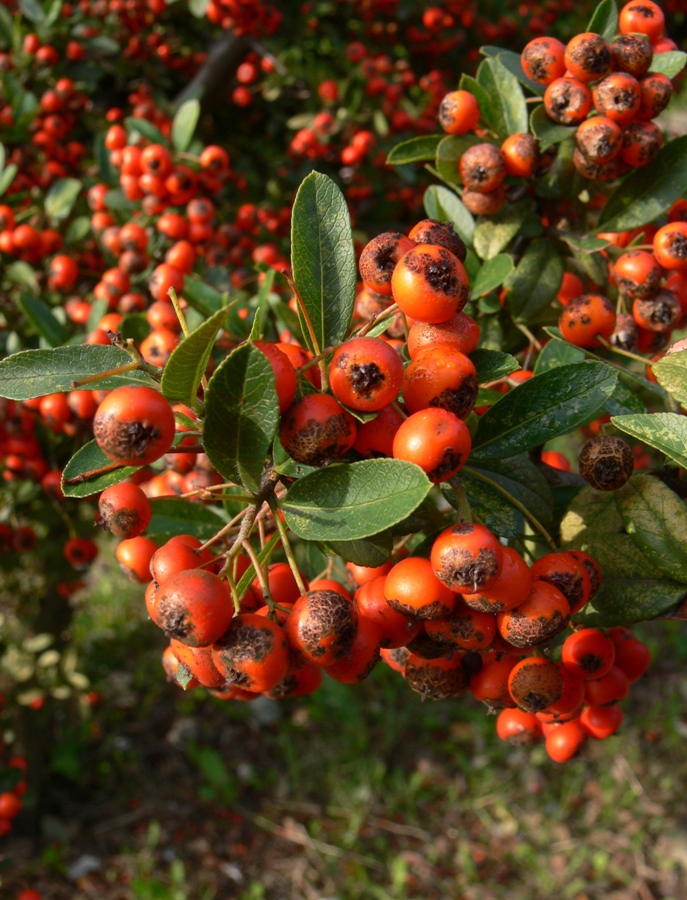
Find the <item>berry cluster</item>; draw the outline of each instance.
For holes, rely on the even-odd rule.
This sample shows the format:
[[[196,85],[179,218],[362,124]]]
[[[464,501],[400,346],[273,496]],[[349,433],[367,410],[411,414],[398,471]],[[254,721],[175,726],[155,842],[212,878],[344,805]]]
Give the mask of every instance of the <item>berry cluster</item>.
[[[673,91],[671,80],[661,73],[650,71],[655,54],[677,49],[675,43],[664,34],[665,22],[663,12],[653,0],[632,0],[622,8],[619,20],[620,35],[609,43],[600,35],[588,32],[576,35],[565,45],[551,37],[536,38],[527,44],[521,55],[522,66],[527,76],[537,83],[545,86],[544,107],[549,118],[557,124],[576,126],[576,149],[573,160],[576,170],[585,178],[604,181],[616,178],[632,168],[649,164],[662,147],[662,131],[653,121],[667,106]]]

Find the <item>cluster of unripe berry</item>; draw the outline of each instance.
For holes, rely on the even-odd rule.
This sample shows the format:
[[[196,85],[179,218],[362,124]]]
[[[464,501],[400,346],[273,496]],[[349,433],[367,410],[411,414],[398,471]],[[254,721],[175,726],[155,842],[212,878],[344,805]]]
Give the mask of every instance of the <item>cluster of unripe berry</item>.
[[[653,121],[667,106],[673,91],[671,80],[660,72],[650,72],[654,55],[676,49],[676,44],[664,35],[665,19],[660,7],[651,0],[632,0],[621,9],[618,26],[620,33],[610,44],[599,34],[587,32],[575,36],[565,45],[551,37],[536,38],[528,43],[520,57],[526,75],[540,85],[545,85],[544,108],[549,118],[558,124],[576,126],[576,148],[573,160],[576,169],[585,178],[603,181],[615,178],[632,168],[648,165],[662,147],[662,131]]]

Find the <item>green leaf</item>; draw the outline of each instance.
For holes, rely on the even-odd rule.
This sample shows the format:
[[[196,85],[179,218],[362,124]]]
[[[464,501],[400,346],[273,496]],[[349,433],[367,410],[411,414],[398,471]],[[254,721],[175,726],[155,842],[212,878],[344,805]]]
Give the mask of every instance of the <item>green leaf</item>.
[[[179,401],[191,406],[196,402],[198,389],[205,371],[215,341],[230,309],[237,301],[216,313],[188,336],[174,349],[164,369],[161,382],[161,390],[165,397],[171,401]]]
[[[542,239],[531,243],[520,260],[517,267],[506,283],[507,297],[507,306],[515,322],[529,323],[540,313],[550,305],[560,289],[564,273],[563,259],[547,240]]]
[[[627,625],[650,620],[667,613],[685,598],[685,585],[664,578],[652,569],[651,563],[627,535],[616,535],[611,543],[602,536],[591,535],[577,547],[593,556],[601,565],[604,577],[598,593],[575,617],[575,621],[590,627],[612,627],[616,625]]]
[[[533,374],[538,375],[556,367],[584,360],[585,356],[584,351],[566,342],[558,340],[550,340],[546,344],[538,355]]]
[[[520,83],[536,95],[543,96],[545,90],[545,86],[537,83],[527,77],[522,66],[520,54],[513,51],[498,47],[488,45],[480,47],[480,53],[486,56],[497,58],[507,70],[514,74]]]
[[[39,286],[35,269],[27,263],[18,259],[4,268],[4,276],[11,282],[29,290],[36,294],[39,293]]]
[[[617,373],[609,366],[601,362],[584,361],[559,367],[532,378],[508,393],[499,403],[487,410],[481,418],[474,438],[471,459],[497,459],[518,454],[544,443],[552,438],[578,427],[593,416],[612,393],[617,380]]]
[[[655,54],[650,67],[650,72],[663,74],[671,80],[677,76],[682,70],[687,62],[687,53],[678,50]]]
[[[522,367],[516,358],[507,353],[482,348],[478,348],[470,354],[470,358],[477,370],[478,384],[484,384],[502,378]]]
[[[483,85],[472,77],[462,73],[459,84],[459,89],[467,91],[473,95],[478,102],[480,110],[480,120],[486,124],[493,128],[493,124],[488,117],[492,105],[487,91]]]
[[[323,548],[330,556],[339,557],[354,564],[369,567],[376,567],[385,563],[390,557],[392,550],[392,535],[386,531],[379,534],[371,536],[367,539],[344,541],[331,540],[323,544]]]
[[[483,260],[489,260],[500,254],[520,230],[524,219],[522,208],[506,208],[500,213],[480,221],[475,228],[473,242],[476,253]]]
[[[649,414],[613,416],[611,420],[612,424],[620,430],[664,454],[681,468],[687,468],[687,420],[684,416],[672,413],[654,413]]]
[[[423,471],[413,463],[385,458],[331,466],[303,478],[292,486],[286,498],[280,505],[289,527],[297,535],[307,540],[344,541],[356,540],[377,534],[404,519],[417,508],[431,489],[431,483]]]
[[[547,116],[543,103],[534,107],[530,116],[530,129],[539,142],[545,147],[560,143],[574,135],[577,129],[576,126],[566,126],[558,124]]]
[[[606,232],[619,232],[636,228],[653,221],[682,196],[687,178],[687,135],[681,135],[664,146],[650,165],[636,169],[627,176],[610,197],[601,211],[598,223],[599,229]]]
[[[339,343],[345,336],[350,325],[355,301],[357,269],[348,208],[342,193],[331,178],[313,171],[303,181],[296,196],[292,214],[292,232],[291,237],[293,278],[312,326],[312,335],[304,322],[300,311],[303,334],[310,349],[317,354],[329,346]]]
[[[65,235],[65,243],[68,245],[80,244],[91,232],[91,222],[89,216],[81,216],[74,219],[70,222]]]
[[[474,218],[457,195],[446,187],[433,185],[426,190],[424,197],[424,206],[428,217],[443,222],[451,222],[456,232],[469,247],[472,243],[475,227]]]
[[[172,123],[171,132],[171,137],[172,143],[175,149],[180,152],[184,152],[188,150],[192,140],[200,114],[200,102],[196,99],[190,99],[183,103],[176,112]]]
[[[108,487],[119,483],[136,471],[140,467],[122,466],[103,474],[95,476],[76,484],[66,484],[67,480],[84,473],[97,470],[112,464],[111,460],[107,457],[93,440],[88,443],[78,450],[65,467],[62,474],[62,490],[66,496],[83,498],[102,491]]]
[[[14,163],[12,163],[5,167],[0,175],[0,197],[2,197],[11,185],[18,171],[18,166]]]
[[[524,94],[518,78],[508,70],[500,58],[485,58],[478,68],[477,81],[487,94],[487,105],[485,109],[480,108],[484,119],[502,140],[511,135],[528,132],[528,114]]]
[[[596,8],[588,25],[586,31],[600,35],[608,41],[612,41],[616,35],[618,30],[618,12],[615,0],[603,0]]]
[[[611,243],[606,240],[593,237],[569,233],[561,235],[561,239],[574,251],[586,254],[592,254],[607,248]]]
[[[613,416],[621,416],[627,414],[641,414],[646,412],[646,408],[635,392],[625,385],[622,380],[623,373],[619,373],[619,379],[612,394],[605,403],[603,408],[605,412]]]
[[[541,524],[547,527],[552,524],[553,499],[550,488],[541,472],[532,462],[526,454],[510,458],[485,462],[470,458],[467,465],[461,470],[461,475],[469,475],[473,478],[481,477],[482,483],[493,482],[499,489],[502,496],[508,495],[514,498],[536,517]]]
[[[511,504],[501,491],[477,477],[471,472],[462,471],[452,481],[464,488],[471,508],[483,524],[496,534],[503,537],[514,538],[522,534],[524,530],[524,516],[516,507]]]
[[[205,452],[216,469],[228,480],[241,484],[252,492],[259,489],[265,458],[279,423],[279,406],[273,370],[265,356],[251,344],[246,344],[235,349],[220,365],[212,376],[205,396],[206,416],[204,431]]]
[[[213,508],[185,500],[174,498],[157,498],[151,500],[152,514],[151,522],[146,530],[146,536],[156,539],[167,540],[173,536],[191,533],[203,541],[210,539],[227,523]]]
[[[43,25],[45,29],[47,29],[54,25],[59,19],[62,13],[63,0],[51,0],[47,12]]]
[[[670,353],[658,361],[652,364],[652,370],[661,386],[682,406],[687,407],[687,349],[673,353]]]
[[[404,141],[393,148],[388,155],[386,161],[386,165],[400,165],[422,161],[430,161],[435,159],[438,146],[445,136],[441,135],[424,135]]]
[[[681,498],[659,479],[653,476],[640,474],[632,477],[615,495],[625,529],[639,548],[651,561],[653,567],[665,577],[687,584],[687,508]]]
[[[146,119],[140,118],[128,117],[123,121],[131,138],[136,133],[154,144],[160,144],[165,147],[169,146],[169,141],[164,135],[153,123]]]
[[[35,24],[39,24],[43,22],[45,18],[45,12],[41,4],[36,0],[20,0],[19,5],[20,10],[25,17]]]
[[[458,163],[465,151],[481,141],[473,133],[462,135],[450,135],[443,138],[437,148],[435,165],[440,176],[446,181],[455,185],[458,181]]]
[[[258,561],[261,565],[267,561],[281,539],[279,533],[275,532],[262,549],[257,554]],[[252,563],[244,572],[236,586],[239,596],[242,596],[257,574]]]
[[[117,188],[107,191],[104,198],[104,202],[108,209],[117,211],[118,210],[129,212],[138,208],[137,201],[129,200],[124,194],[122,190]]]
[[[49,306],[39,299],[22,293],[19,303],[20,307],[42,337],[54,348],[66,342],[70,333],[68,328],[58,320]]]
[[[129,314],[123,317],[117,329],[124,340],[132,339],[138,346],[151,333],[151,328],[145,312]]]
[[[112,56],[121,52],[122,48],[118,42],[112,38],[104,34],[100,34],[83,41],[83,47],[92,54],[108,56]]]
[[[44,207],[47,215],[54,220],[60,221],[68,217],[82,189],[82,181],[72,178],[62,178],[52,184],[45,197]]]
[[[26,400],[58,392],[67,392],[73,390],[72,381],[93,375],[130,363],[132,358],[124,351],[117,348],[99,345],[74,345],[58,347],[50,350],[28,350],[19,352],[0,361],[0,396],[16,400]],[[154,384],[149,376],[140,371],[136,370],[119,375],[115,375],[98,381],[95,387],[100,390],[110,390],[126,384],[137,383]],[[94,384],[85,385],[82,389],[93,389]]]
[[[189,9],[192,15],[196,18],[204,18],[209,4],[209,0],[189,0]]]
[[[508,254],[499,254],[486,262],[479,270],[471,286],[470,299],[476,299],[500,286],[508,277],[514,269],[514,265],[512,257]]]
[[[195,276],[186,276],[184,282],[183,296],[192,307],[206,316],[211,316],[220,310],[226,303],[226,296],[214,287],[208,284]]]
[[[570,504],[560,526],[560,534],[562,545],[567,549],[577,548],[584,549],[582,545],[590,536],[601,536],[605,542],[612,543],[623,531],[623,524],[612,492],[598,492],[588,486],[584,486]]]

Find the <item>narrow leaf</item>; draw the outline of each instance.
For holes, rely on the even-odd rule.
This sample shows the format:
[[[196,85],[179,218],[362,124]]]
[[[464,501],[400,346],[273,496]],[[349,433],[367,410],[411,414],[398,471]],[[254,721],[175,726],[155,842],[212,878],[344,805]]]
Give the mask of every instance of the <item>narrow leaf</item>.
[[[189,99],[180,106],[175,115],[172,123],[171,132],[171,137],[172,143],[175,149],[180,152],[185,152],[190,146],[200,114],[200,102],[196,99]]]
[[[279,423],[279,406],[273,370],[265,356],[251,344],[246,344],[234,350],[220,365],[212,376],[205,396],[206,416],[204,431],[205,450],[214,467],[229,480],[241,484],[251,491],[258,491],[264,467],[264,460]]]
[[[2,197],[11,185],[18,171],[18,166],[14,162],[5,167],[0,175],[0,197]]]
[[[127,117],[124,121],[129,135],[133,135],[133,133],[137,133],[151,142],[155,144],[160,144],[163,146],[168,146],[169,141],[157,127],[153,123],[146,119],[141,118]]]
[[[372,536],[367,539],[344,541],[332,540],[327,542],[322,546],[329,554],[360,566],[371,567],[376,567],[384,564],[390,557],[392,550],[392,535],[388,532],[382,532],[381,534]]]
[[[611,423],[620,430],[664,454],[678,466],[687,469],[687,420],[684,416],[672,413],[655,413],[651,414],[613,416]]]
[[[615,495],[625,529],[639,548],[651,561],[653,567],[665,577],[687,584],[687,508],[681,498],[658,478],[650,475],[635,475]]]
[[[677,76],[682,70],[687,62],[687,53],[678,50],[661,53],[657,53],[654,55],[650,69],[650,72],[663,74],[671,80]]]
[[[111,460],[102,452],[94,440],[88,443],[78,450],[65,467],[62,474],[62,490],[66,496],[83,498],[102,491],[107,487],[119,483],[136,471],[138,467],[124,466],[75,484],[66,484],[67,480],[84,473],[100,469],[111,464]]]
[[[500,254],[487,261],[479,270],[471,286],[470,299],[476,299],[500,286],[508,277],[514,269],[514,265],[512,257],[508,254]]]
[[[524,212],[521,207],[506,208],[500,213],[479,222],[475,229],[473,242],[476,253],[483,260],[489,260],[501,253],[520,230],[524,220]]]
[[[514,321],[528,323],[551,304],[560,288],[564,273],[564,266],[562,258],[546,239],[532,242],[520,260],[517,267],[506,283],[507,303]]]
[[[184,288],[183,293],[184,297],[191,306],[206,316],[210,317],[221,309],[226,304],[226,296],[214,287],[194,276],[187,276],[184,281]]]
[[[82,181],[72,178],[63,178],[53,183],[46,195],[44,206],[46,214],[51,218],[55,220],[60,221],[68,217],[82,189]]]
[[[25,314],[42,337],[53,347],[63,344],[68,338],[70,333],[68,328],[58,320],[49,306],[37,298],[22,293],[19,303]]]
[[[35,24],[41,24],[45,19],[45,13],[41,4],[36,0],[20,0],[19,7],[23,15],[28,19]]]
[[[431,488],[431,483],[423,471],[412,463],[389,459],[378,459],[331,466],[303,478],[292,486],[286,498],[280,505],[289,527],[297,535],[307,540],[334,541],[346,541],[362,539],[381,532],[407,517],[424,499]]]
[[[514,498],[532,514],[542,525],[549,527],[552,522],[553,499],[550,488],[541,472],[532,462],[526,454],[505,459],[485,461],[469,459],[468,464],[460,472],[474,478],[480,477],[485,484],[491,482],[501,489],[499,493],[503,496]]]
[[[596,8],[588,25],[586,31],[601,35],[608,41],[612,41],[617,33],[618,29],[618,12],[615,0],[603,0]]]
[[[660,385],[682,406],[687,407],[687,350],[681,350],[667,355],[652,365],[652,369]]]
[[[610,366],[599,362],[585,361],[559,367],[532,378],[507,394],[499,403],[487,410],[481,418],[474,438],[471,459],[497,459],[521,453],[579,426],[593,416],[612,393],[617,380],[617,374]]]
[[[534,107],[530,116],[530,129],[539,142],[545,147],[562,142],[576,133],[576,127],[560,125],[553,121],[546,113],[543,104]]]
[[[165,498],[151,499],[152,515],[151,521],[146,531],[146,536],[156,539],[160,538],[166,540],[176,535],[187,534],[191,532],[202,541],[211,539],[227,522],[211,507],[189,502],[179,498]]]
[[[438,145],[444,139],[445,135],[424,135],[404,141],[393,148],[388,155],[386,161],[386,165],[400,165],[422,161],[430,161],[435,159]]]
[[[484,384],[502,378],[522,367],[516,358],[507,353],[488,349],[478,348],[470,354],[470,358],[477,370],[478,384]]]
[[[437,148],[435,166],[440,176],[446,181],[453,184],[458,183],[458,162],[466,150],[480,142],[476,135],[471,133],[463,135],[451,135],[443,137]]]
[[[528,114],[524,94],[518,78],[504,66],[500,58],[487,58],[480,64],[477,74],[477,81],[486,91],[488,98],[488,105],[484,117],[492,126],[501,140],[511,135],[528,131]]]
[[[649,166],[638,168],[629,174],[610,197],[601,211],[598,223],[599,229],[608,232],[617,232],[634,229],[652,221],[662,214],[682,195],[687,178],[687,135],[682,135],[664,146]]]
[[[291,243],[293,277],[312,327],[312,335],[301,315],[301,323],[304,336],[310,349],[317,353],[344,339],[350,325],[355,301],[357,267],[347,204],[340,190],[329,177],[313,171],[301,184],[293,207]]]
[[[451,222],[454,226],[456,232],[469,247],[472,243],[475,227],[474,218],[464,205],[459,197],[446,187],[434,185],[427,189],[424,196],[424,204],[428,217],[444,222]]]
[[[0,361],[0,396],[16,400],[24,400],[43,396],[50,393],[67,392],[73,389],[72,381],[113,369],[131,362],[131,357],[124,351],[117,348],[99,345],[59,346],[51,350],[28,350],[19,352]],[[103,390],[109,390],[134,382],[152,384],[150,377],[141,371],[135,370],[127,373],[108,377],[97,382],[96,387]],[[90,384],[83,389],[93,389],[94,385]]]
[[[174,349],[164,369],[161,384],[162,392],[167,399],[181,402],[191,405],[195,402],[199,386],[204,373],[215,341],[231,307],[225,307],[197,328]]]
[[[516,538],[524,532],[524,516],[516,507],[511,504],[501,491],[469,472],[463,470],[453,481],[464,488],[471,508],[483,524],[501,537]]]
[[[497,58],[508,71],[515,75],[519,82],[530,90],[533,94],[541,96],[545,93],[545,86],[535,82],[526,76],[521,61],[521,56],[514,51],[494,46],[487,45],[480,47],[480,53],[486,56]]]

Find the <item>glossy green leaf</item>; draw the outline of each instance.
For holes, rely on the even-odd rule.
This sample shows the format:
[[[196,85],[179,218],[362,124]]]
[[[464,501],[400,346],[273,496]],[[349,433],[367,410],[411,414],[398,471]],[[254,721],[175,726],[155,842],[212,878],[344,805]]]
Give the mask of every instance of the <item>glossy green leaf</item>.
[[[329,556],[339,557],[348,562],[367,567],[376,567],[384,564],[390,557],[392,550],[392,535],[387,531],[380,534],[371,536],[367,539],[345,541],[331,540],[322,545]]]
[[[489,260],[501,253],[520,230],[524,220],[524,212],[522,208],[507,207],[499,213],[479,221],[475,229],[473,242],[476,253],[483,260]]]
[[[20,260],[16,260],[4,268],[3,274],[9,281],[37,294],[39,293],[39,285],[35,269],[25,261]]]
[[[91,232],[91,222],[89,216],[81,216],[72,220],[67,228],[65,236],[65,243],[68,245],[80,244]]]
[[[41,24],[45,19],[45,12],[41,4],[36,0],[19,0],[19,6],[20,10],[25,17],[35,24]]]
[[[18,167],[14,162],[5,167],[0,175],[0,197],[2,197],[13,182],[18,171]]]
[[[264,355],[250,343],[235,349],[220,365],[212,376],[205,395],[206,413],[204,432],[205,451],[215,468],[228,480],[241,484],[252,492],[259,489],[265,458],[279,423],[279,405],[272,367]]]
[[[496,534],[503,537],[514,538],[522,534],[524,530],[524,516],[516,507],[509,502],[504,493],[494,486],[477,477],[470,471],[463,470],[452,481],[464,488],[471,509],[483,524]]]
[[[62,178],[52,184],[46,195],[44,205],[46,214],[53,220],[60,221],[68,217],[82,189],[82,183],[79,179],[69,178]]]
[[[650,68],[650,72],[663,74],[671,80],[677,76],[683,69],[687,63],[687,53],[678,50],[661,53],[655,53]]]
[[[487,94],[487,105],[485,109],[480,106],[483,117],[502,141],[511,134],[528,132],[528,114],[524,94],[520,83],[515,75],[505,67],[500,58],[487,58],[480,64],[477,74],[477,81]]]
[[[544,443],[552,438],[578,427],[593,416],[612,393],[617,380],[617,373],[609,366],[600,362],[584,361],[559,367],[532,378],[511,391],[497,404],[484,413],[480,420],[473,444],[471,459],[498,459],[518,454]]]
[[[98,470],[113,463],[92,440],[77,451],[64,468],[62,475],[62,489],[65,496],[82,498],[98,493],[108,487],[119,483],[136,471],[140,467],[123,466],[112,470],[104,474],[98,475],[76,484],[66,484],[67,480],[84,473]]]
[[[296,196],[292,214],[291,252],[293,277],[312,327],[312,334],[300,316],[303,334],[310,349],[317,353],[341,341],[345,336],[350,325],[355,301],[357,269],[348,208],[344,197],[334,182],[326,176],[313,171],[302,183]]]
[[[477,370],[478,384],[484,384],[504,377],[522,367],[516,358],[507,353],[482,348],[478,348],[470,354],[470,358]]]
[[[446,187],[434,185],[426,190],[424,197],[424,206],[428,217],[443,222],[451,222],[456,232],[469,247],[472,243],[475,226],[474,218],[456,194]]]
[[[160,144],[165,147],[169,144],[168,140],[158,128],[153,123],[146,119],[140,118],[128,117],[124,119],[124,123],[130,136],[136,133],[154,144]]]
[[[609,42],[613,40],[618,31],[618,10],[615,0],[602,0],[596,8],[588,25],[586,31],[601,35]]]
[[[622,380],[624,374],[620,373],[618,381],[611,396],[608,398],[603,407],[604,411],[612,416],[620,416],[634,414],[642,414],[646,412],[646,408],[637,394],[635,390],[630,389]]]
[[[231,307],[225,307],[201,325],[180,343],[173,351],[163,371],[161,389],[165,397],[171,401],[179,401],[191,406],[195,403],[199,386],[206,369],[213,346]]]
[[[444,135],[425,135],[409,139],[395,146],[388,155],[386,161],[386,165],[400,165],[422,161],[430,161],[435,159],[438,145],[444,139]]]
[[[628,535],[616,535],[611,542],[605,536],[590,533],[587,538],[574,545],[596,558],[603,571],[603,580],[598,593],[575,617],[575,621],[590,627],[611,627],[645,621],[664,615],[685,598],[687,591],[685,585],[663,577],[652,566],[651,560],[643,554]]]
[[[520,54],[514,51],[494,46],[487,45],[480,47],[480,53],[486,56],[497,58],[505,68],[513,74],[523,86],[527,87],[533,94],[541,96],[545,93],[545,86],[537,83],[527,77],[522,66]]]
[[[118,348],[99,345],[74,345],[57,347],[49,350],[28,350],[19,352],[0,361],[0,396],[16,400],[26,400],[52,393],[73,391],[72,381],[113,369],[131,362],[131,356]],[[126,373],[108,377],[97,382],[97,389],[110,390],[131,383],[155,384],[149,376],[137,369]],[[90,383],[82,389],[93,389],[94,385]]]
[[[226,303],[227,297],[214,287],[194,276],[185,276],[184,285],[183,296],[192,307],[206,316],[211,316],[220,310]]]
[[[687,350],[683,350],[666,355],[652,365],[652,370],[661,386],[672,396],[677,403],[687,408]]]
[[[560,533],[562,545],[566,548],[583,548],[581,542],[587,539],[590,535],[603,536],[606,541],[613,542],[614,536],[623,534],[623,523],[612,492],[599,492],[585,485],[574,498],[561,522]]]
[[[301,479],[292,486],[286,498],[280,505],[288,525],[295,534],[307,540],[334,541],[346,541],[362,539],[381,532],[407,517],[424,499],[431,488],[431,483],[423,471],[413,463],[385,458],[331,466]]]
[[[513,258],[508,254],[500,254],[490,259],[481,266],[476,277],[471,284],[470,299],[476,299],[500,286],[514,270]]]
[[[152,517],[146,532],[146,537],[165,540],[177,535],[192,533],[202,541],[206,541],[215,535],[227,522],[218,514],[214,508],[176,498],[163,497],[151,499]]]
[[[506,283],[507,305],[515,322],[529,323],[540,313],[550,305],[560,289],[564,273],[563,259],[547,240],[539,240],[531,243],[520,260],[515,270]]]
[[[664,146],[650,165],[636,169],[628,175],[610,197],[601,211],[598,223],[599,229],[606,232],[618,232],[633,229],[653,221],[682,196],[687,178],[687,135],[681,135]]]
[[[473,95],[478,102],[480,110],[480,121],[497,131],[491,118],[491,103],[487,89],[474,78],[462,73],[459,84],[459,89],[467,91]]]
[[[200,114],[200,102],[196,99],[190,99],[183,103],[176,112],[172,123],[171,132],[171,137],[172,143],[175,149],[180,152],[187,151],[191,143],[198,121]]]
[[[616,499],[626,532],[630,535],[635,543],[651,561],[653,567],[665,577],[687,585],[687,507],[682,499],[656,476],[636,474],[616,493]]]
[[[54,314],[51,308],[45,303],[37,298],[22,293],[19,303],[20,307],[42,337],[53,347],[61,345],[68,339],[70,331]]]
[[[584,351],[568,343],[561,340],[551,340],[546,343],[541,351],[538,355],[534,369],[534,374],[538,375],[556,367],[584,360],[585,356]]]
[[[664,454],[678,466],[687,469],[687,420],[684,416],[672,413],[654,413],[652,414],[614,416],[611,420],[613,425],[620,430]]]
[[[543,104],[535,106],[531,113],[529,122],[531,132],[544,147],[560,143],[571,137],[577,130],[575,126],[566,126],[558,124],[548,117]]]
[[[514,498],[544,526],[549,527],[552,523],[553,501],[550,488],[542,473],[525,454],[501,460],[480,461],[470,457],[467,465],[461,470],[461,474],[470,475],[473,479],[477,478],[486,484],[490,484],[505,499]]]

